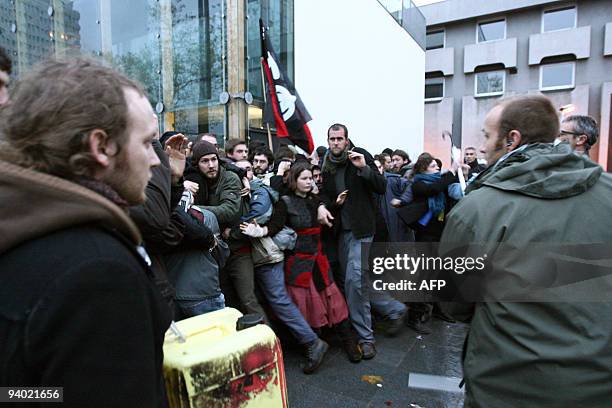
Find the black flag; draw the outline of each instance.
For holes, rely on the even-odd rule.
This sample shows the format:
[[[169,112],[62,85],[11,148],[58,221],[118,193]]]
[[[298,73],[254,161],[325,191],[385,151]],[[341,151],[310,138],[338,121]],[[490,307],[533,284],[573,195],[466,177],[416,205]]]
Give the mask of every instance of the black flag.
[[[314,150],[314,144],[311,133],[307,124],[311,118],[293,85],[287,76],[267,36],[267,28],[263,26],[263,22],[260,18],[260,27],[262,54],[262,66],[265,81],[266,104],[263,118],[264,122],[275,126],[279,137],[285,137],[309,154]]]

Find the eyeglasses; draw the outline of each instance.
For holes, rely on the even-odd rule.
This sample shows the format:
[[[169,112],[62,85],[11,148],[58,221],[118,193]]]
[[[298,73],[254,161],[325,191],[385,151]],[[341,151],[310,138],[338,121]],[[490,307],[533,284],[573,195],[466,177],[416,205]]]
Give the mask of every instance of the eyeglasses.
[[[559,136],[566,135],[581,136],[582,134],[583,133],[573,132],[569,131],[561,130]]]

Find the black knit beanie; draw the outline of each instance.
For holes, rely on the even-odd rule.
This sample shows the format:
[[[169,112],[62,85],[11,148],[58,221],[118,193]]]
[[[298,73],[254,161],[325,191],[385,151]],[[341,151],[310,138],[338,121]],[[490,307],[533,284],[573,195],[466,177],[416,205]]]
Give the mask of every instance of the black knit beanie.
[[[202,157],[206,155],[213,154],[217,155],[218,160],[218,154],[217,150],[213,144],[203,140],[196,143],[193,147],[192,152],[193,152],[192,157],[193,163],[197,164]]]

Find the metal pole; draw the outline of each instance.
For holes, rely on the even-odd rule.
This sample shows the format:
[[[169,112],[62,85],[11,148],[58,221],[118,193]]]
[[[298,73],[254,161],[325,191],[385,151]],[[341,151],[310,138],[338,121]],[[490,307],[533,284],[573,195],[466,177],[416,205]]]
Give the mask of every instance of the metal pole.
[[[267,102],[266,91],[266,85],[264,77],[263,66],[263,57],[261,57],[260,64],[260,68],[262,83],[263,94],[264,104],[264,108],[265,110],[265,105]],[[269,146],[271,151],[274,152],[271,133],[269,123],[266,123],[266,126],[268,137]],[[262,112],[262,122],[263,120],[263,110]]]

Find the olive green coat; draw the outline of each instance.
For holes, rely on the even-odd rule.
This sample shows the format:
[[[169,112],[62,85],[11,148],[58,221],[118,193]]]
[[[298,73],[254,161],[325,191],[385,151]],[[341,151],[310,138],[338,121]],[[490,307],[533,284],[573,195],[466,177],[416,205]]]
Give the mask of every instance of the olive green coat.
[[[472,317],[463,363],[466,386],[466,407],[508,408],[529,407],[612,407],[612,303],[571,301],[571,291],[558,297],[566,302],[528,303],[494,302],[455,305],[449,311],[457,317]],[[468,188],[468,193],[450,212],[441,242],[441,254],[447,253],[459,243],[476,242],[484,244],[493,264],[529,282],[533,277],[527,272],[537,261],[534,257],[520,256],[535,243],[612,243],[612,177],[587,158],[572,153],[567,145],[533,144],[482,173]],[[612,281],[608,275],[594,281],[600,293],[609,293],[612,302]],[[495,253],[501,243],[513,245],[517,250],[513,253]],[[607,253],[603,260],[611,265],[612,253]]]

